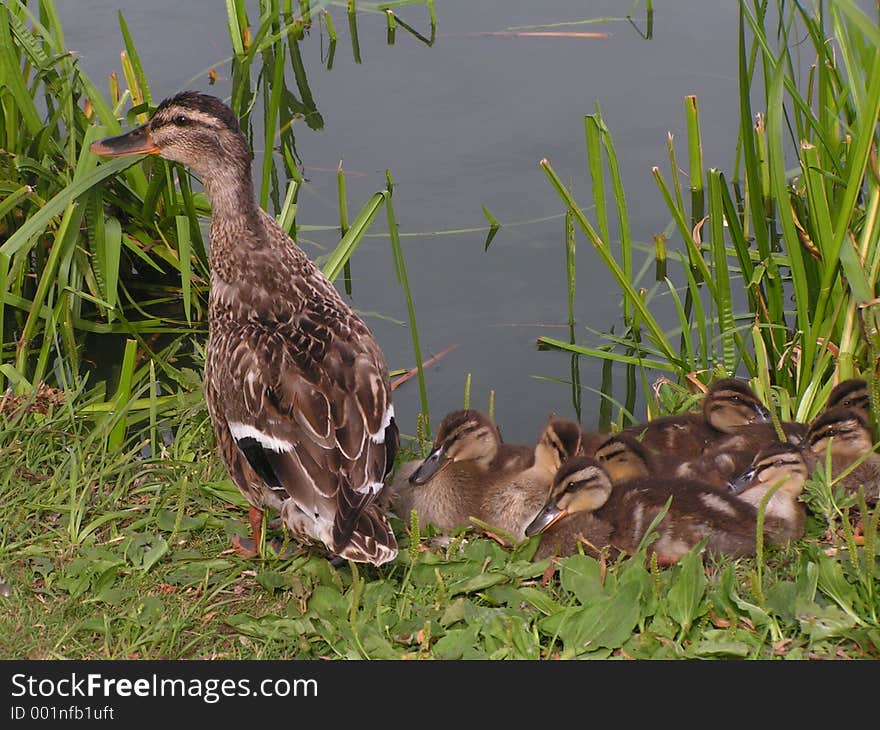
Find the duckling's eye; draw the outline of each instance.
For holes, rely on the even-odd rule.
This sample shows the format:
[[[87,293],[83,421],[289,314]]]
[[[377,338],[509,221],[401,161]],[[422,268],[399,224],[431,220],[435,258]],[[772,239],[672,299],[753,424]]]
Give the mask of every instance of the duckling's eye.
[[[183,115],[178,115],[172,119],[172,123],[176,126],[180,127],[189,125],[192,122],[189,118]]]

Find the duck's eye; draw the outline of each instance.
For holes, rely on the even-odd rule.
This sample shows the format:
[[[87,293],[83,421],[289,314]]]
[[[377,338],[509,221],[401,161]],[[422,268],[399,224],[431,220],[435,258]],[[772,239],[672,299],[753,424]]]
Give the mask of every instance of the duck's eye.
[[[172,123],[176,126],[186,126],[190,124],[191,120],[187,117],[183,115],[178,115],[172,119]]]

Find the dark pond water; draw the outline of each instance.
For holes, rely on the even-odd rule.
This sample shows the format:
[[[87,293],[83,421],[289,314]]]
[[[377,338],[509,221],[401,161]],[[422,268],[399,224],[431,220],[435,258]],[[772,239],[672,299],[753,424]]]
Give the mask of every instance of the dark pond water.
[[[336,167],[343,159],[352,216],[385,181],[386,168],[395,176],[394,200],[425,358],[455,344],[458,348],[426,372],[432,422],[462,404],[467,373],[472,374],[471,405],[485,409],[494,390],[496,417],[508,441],[533,441],[549,412],[575,416],[569,355],[535,348],[538,335],[568,338],[562,204],[537,163],[546,157],[584,205],[591,200],[582,120],[600,104],[616,144],[635,240],[648,243],[670,223],[650,170],[656,164],[668,174],[666,134],[672,132],[679,144],[679,161],[686,163],[685,95],[698,95],[706,165],[731,169],[737,133],[736,2],[661,0],[654,3],[653,35],[646,41],[643,3],[509,0],[436,0],[437,36],[430,47],[399,27],[394,45],[387,45],[384,15],[365,11],[358,14],[359,63],[355,63],[344,6],[330,5],[339,39],[331,69],[327,69],[327,40],[315,25],[301,46],[309,83],[324,124],[319,131],[300,124],[296,141],[308,182],[299,195],[298,224],[337,226]],[[231,52],[223,3],[212,0],[114,0],[58,2],[68,46],[79,55],[84,71],[104,89],[109,72],[120,71],[118,9],[124,13],[156,100],[188,87],[228,97]],[[353,306],[366,313],[393,369],[414,366],[404,293],[395,283],[388,239],[377,235],[363,242],[353,258]],[[586,330],[620,329],[620,301],[610,276],[585,238],[579,237],[577,257],[577,342],[594,347],[602,341]],[[594,25],[563,26],[559,30],[608,32],[608,38],[546,38],[479,35],[513,27],[610,18]],[[601,362],[581,358],[582,423],[594,426],[600,400]],[[397,390],[395,401],[403,431],[413,435],[419,406],[418,385],[414,379]],[[396,11],[399,18],[425,36],[431,34],[427,9],[415,4]],[[304,233],[300,242],[313,256],[335,243],[333,234]],[[485,252],[487,228],[483,204],[504,224]],[[217,84],[209,86],[207,70],[218,73]],[[623,18],[632,8],[637,28]]]

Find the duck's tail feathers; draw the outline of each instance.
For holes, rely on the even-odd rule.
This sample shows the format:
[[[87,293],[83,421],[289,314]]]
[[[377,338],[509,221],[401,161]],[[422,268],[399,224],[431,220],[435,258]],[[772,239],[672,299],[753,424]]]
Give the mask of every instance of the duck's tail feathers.
[[[399,552],[396,538],[384,513],[376,506],[371,506],[360,513],[358,520],[353,530],[344,544],[336,546],[335,553],[340,556],[356,562],[363,562],[378,565],[394,560]]]

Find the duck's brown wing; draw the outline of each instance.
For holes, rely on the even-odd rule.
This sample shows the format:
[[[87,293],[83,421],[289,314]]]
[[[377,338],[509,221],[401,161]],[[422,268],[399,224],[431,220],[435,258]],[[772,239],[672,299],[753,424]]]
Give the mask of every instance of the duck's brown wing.
[[[323,542],[332,551],[372,562],[396,556],[396,543],[381,511],[374,504],[391,469],[399,442],[390,395],[391,389],[384,358],[365,324],[332,295],[311,289],[307,309],[297,311],[276,301],[261,301],[253,291],[249,292],[248,312],[213,321],[210,373],[224,372],[224,389],[213,396],[231,437],[253,471],[270,490],[281,490],[301,514],[292,521],[294,530]],[[230,303],[242,297],[223,297]]]

